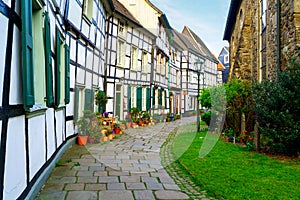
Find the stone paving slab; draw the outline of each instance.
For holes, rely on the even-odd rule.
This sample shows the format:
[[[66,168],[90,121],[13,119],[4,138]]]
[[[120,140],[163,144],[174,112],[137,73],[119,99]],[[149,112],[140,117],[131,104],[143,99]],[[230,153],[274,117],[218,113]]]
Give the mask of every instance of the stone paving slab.
[[[174,181],[170,176],[161,163],[160,151],[162,146],[168,138],[170,133],[178,126],[196,121],[195,117],[190,118],[184,118],[171,123],[163,123],[151,126],[134,129],[127,129],[125,134],[114,140],[103,144],[99,144],[89,145],[82,147],[75,145],[62,157],[62,161],[68,159],[72,158],[72,161],[64,166],[58,167],[52,173],[45,186],[41,191],[37,199],[73,199],[87,200],[85,199],[118,200],[134,200],[171,199],[189,199],[188,195],[182,192],[180,187]]]

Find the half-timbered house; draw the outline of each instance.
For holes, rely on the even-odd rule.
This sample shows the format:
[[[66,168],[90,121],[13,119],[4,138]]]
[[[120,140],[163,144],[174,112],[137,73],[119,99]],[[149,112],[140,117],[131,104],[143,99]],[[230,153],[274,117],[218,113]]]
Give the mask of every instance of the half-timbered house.
[[[150,108],[153,113],[164,113],[168,112],[169,106],[169,92],[168,88],[169,68],[169,42],[172,37],[172,32],[169,23],[165,14],[148,0],[137,1],[119,0],[133,15],[140,23],[143,27],[152,33],[155,37],[152,43],[151,56],[152,54],[150,61],[151,65],[150,84],[150,88],[151,103]]]
[[[107,56],[106,85],[106,90],[109,97],[108,103],[106,107],[106,111],[112,113],[122,119],[124,118],[131,108],[138,108],[142,111],[146,111],[150,109],[150,105],[151,101],[150,96],[151,55],[153,41],[155,41],[155,35],[143,27],[140,23],[123,4],[116,0],[113,0],[114,10],[108,19],[108,39]]]
[[[36,194],[60,156],[69,145],[74,141],[76,134],[74,130],[74,113],[80,115],[82,109],[88,108],[92,109],[91,101],[84,101],[92,97],[92,90],[103,89],[103,75],[105,40],[106,14],[109,7],[107,0],[105,4],[97,0],[85,0],[81,1],[73,0],[14,0],[6,1],[0,0],[0,24],[2,37],[0,51],[0,129],[1,133],[0,158],[0,199],[32,199]],[[76,112],[76,106],[80,109]]]
[[[206,86],[209,87],[210,87],[217,84],[218,67],[217,65],[219,61],[216,58],[211,52],[205,44],[198,35],[193,32],[188,26],[185,26],[183,29],[182,34],[186,35],[189,39],[189,40],[194,46],[196,48],[201,52],[201,54],[205,56],[204,70]]]
[[[173,40],[170,43],[170,60],[169,81],[170,101],[170,107],[169,112],[173,114],[181,114],[182,104],[181,100],[182,98],[182,85],[181,76],[182,78],[181,71],[181,62],[183,49],[184,45],[180,39],[174,34]]]
[[[173,29],[174,31],[174,40],[179,42],[183,44],[183,48],[181,60],[181,68],[182,94],[182,103],[181,112],[184,116],[192,114],[196,109],[197,107],[198,85],[198,76],[195,63],[196,62],[198,58],[204,58],[204,57],[198,49],[194,47],[194,45],[190,42],[188,37],[184,35]],[[205,80],[203,74],[205,73],[201,73],[200,76],[200,80],[204,80],[203,81],[205,85]]]

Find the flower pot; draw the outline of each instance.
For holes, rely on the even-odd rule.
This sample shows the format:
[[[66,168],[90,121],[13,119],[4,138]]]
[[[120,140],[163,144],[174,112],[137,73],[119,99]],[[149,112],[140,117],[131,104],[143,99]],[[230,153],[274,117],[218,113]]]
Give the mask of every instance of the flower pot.
[[[113,130],[115,130],[115,134],[120,134],[121,128],[118,127]]]
[[[77,140],[78,145],[79,145],[83,146],[87,144],[88,136],[79,136],[78,135]]]
[[[100,143],[105,142],[109,141],[108,140],[108,137],[106,136],[101,136],[100,139]]]
[[[114,138],[114,134],[109,134],[108,137],[109,140],[112,140]]]
[[[126,124],[127,128],[131,128],[132,124],[131,122],[127,122]]]
[[[88,138],[88,142],[91,144],[94,144],[96,139],[97,138],[89,136]]]

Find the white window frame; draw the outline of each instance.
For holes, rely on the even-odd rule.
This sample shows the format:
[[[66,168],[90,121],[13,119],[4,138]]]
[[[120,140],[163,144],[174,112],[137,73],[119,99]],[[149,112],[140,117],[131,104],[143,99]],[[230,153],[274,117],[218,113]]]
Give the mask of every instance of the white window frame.
[[[89,24],[93,23],[92,22],[93,10],[93,0],[83,0],[83,6],[82,10],[83,18],[86,19]]]
[[[144,73],[148,73],[148,52],[144,50],[142,52],[142,72]]]
[[[122,40],[119,39],[117,43],[117,61],[116,65],[119,67],[120,67],[124,68],[125,66],[125,56],[126,58],[125,51],[125,42],[126,41]]]
[[[134,85],[131,89],[131,108],[136,108],[137,104],[136,106],[137,101],[136,103],[137,90],[137,87],[135,86]]]
[[[142,90],[142,111],[146,111],[146,105],[147,97],[146,94],[147,96],[147,91],[146,87],[143,87]]]
[[[136,46],[132,45],[131,48],[131,59],[130,57],[131,61],[131,70],[137,71],[135,70],[137,70],[138,60],[138,48]]]

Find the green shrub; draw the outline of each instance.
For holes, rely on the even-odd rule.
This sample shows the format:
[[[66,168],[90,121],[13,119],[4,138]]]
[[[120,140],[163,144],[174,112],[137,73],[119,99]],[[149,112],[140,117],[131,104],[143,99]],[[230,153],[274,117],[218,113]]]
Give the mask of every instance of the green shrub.
[[[259,84],[255,84],[254,91],[255,108],[257,115],[261,133],[266,140],[265,145],[272,150],[277,153],[296,155],[300,150],[300,99],[300,63],[293,61],[291,63],[284,72],[279,72],[276,80],[274,81],[266,80]]]
[[[205,113],[201,115],[201,120],[205,122],[207,126],[208,125],[209,126],[210,125],[211,117],[212,114],[211,111],[207,111],[209,112],[205,112]]]

